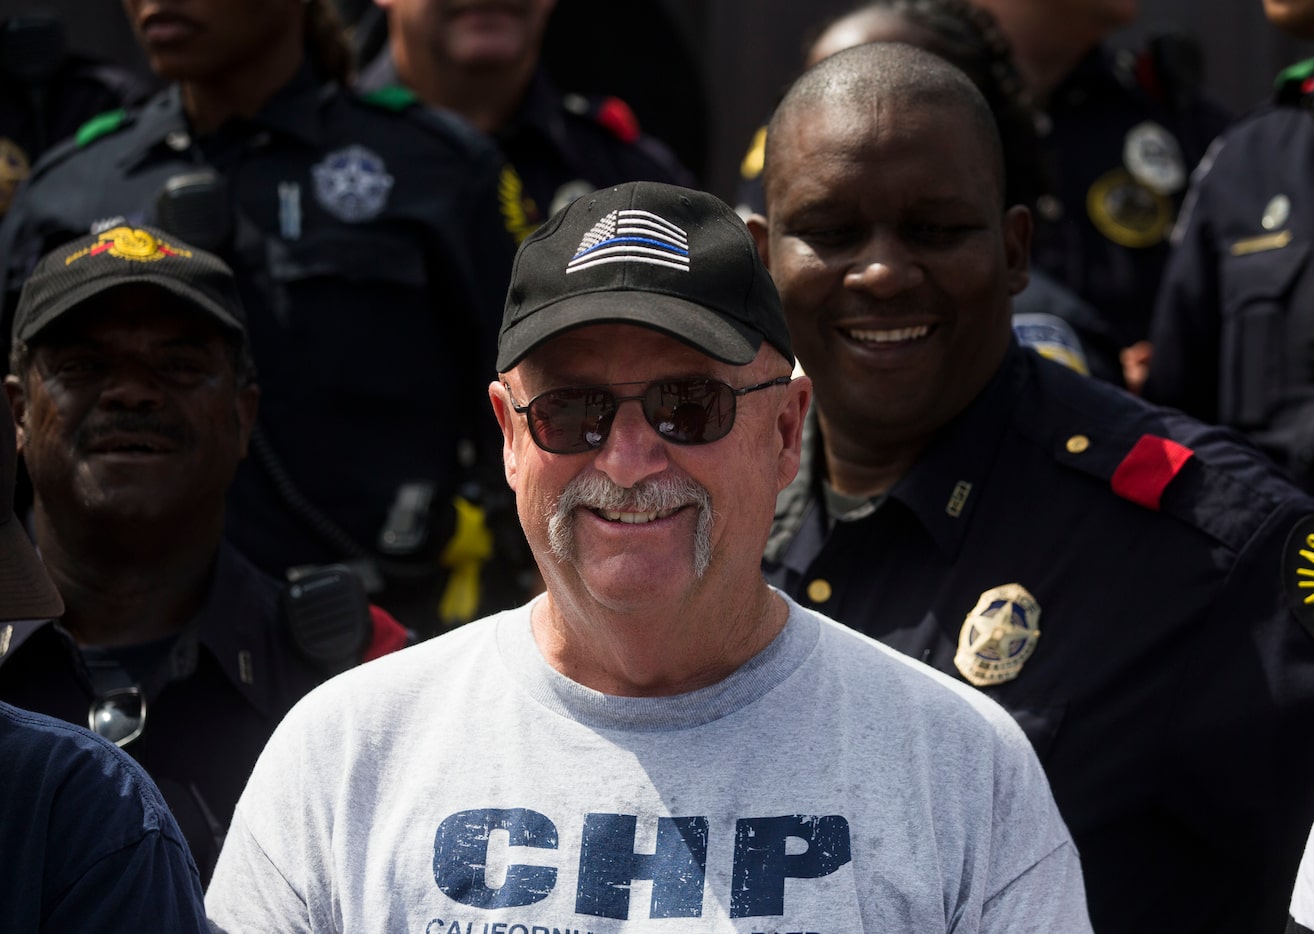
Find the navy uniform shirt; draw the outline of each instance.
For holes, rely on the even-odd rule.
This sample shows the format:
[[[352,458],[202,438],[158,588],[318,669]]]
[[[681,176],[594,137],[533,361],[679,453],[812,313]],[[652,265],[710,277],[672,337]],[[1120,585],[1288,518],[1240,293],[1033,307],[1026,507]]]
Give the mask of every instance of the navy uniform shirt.
[[[97,115],[140,100],[147,92],[145,86],[129,73],[117,67],[76,56],[65,58],[48,81],[26,82],[8,72],[0,55],[0,217],[5,213],[19,184],[26,178],[38,157],[55,144],[71,136],[88,120]]]
[[[976,684],[1011,712],[1033,742],[1081,855],[1094,928],[1117,933],[1280,930],[1314,804],[1314,638],[1306,629],[1314,564],[1314,503],[1233,434],[1143,402],[1015,346],[983,393],[939,436],[883,499],[828,517],[815,423],[805,440],[804,470],[780,498],[764,565],[769,580],[796,599],[943,671]]]
[[[580,195],[620,183],[642,179],[696,188],[696,181],[663,143],[641,132],[637,119],[624,101],[614,97],[596,98],[560,93],[541,68],[537,70],[515,114],[492,134],[511,168],[503,178],[501,210],[505,225],[519,242],[547,218]],[[368,91],[396,85],[400,79],[387,49],[360,74],[359,87]]]
[[[375,558],[393,507],[413,482],[428,486],[436,515],[461,481],[461,442],[474,438],[500,480],[500,435],[488,414],[487,385],[494,373],[495,343],[514,245],[497,217],[497,181],[502,163],[494,148],[455,119],[436,114],[395,93],[371,105],[338,86],[319,82],[307,65],[250,120],[234,119],[201,139],[192,134],[175,85],[135,112],[106,116],[40,163],[0,229],[0,255],[7,258],[10,310],[22,280],[42,251],[118,217],[157,224],[226,258],[239,278],[261,393],[260,442],[238,471],[228,511],[230,537],[264,570],[281,577],[289,566],[324,564],[362,553]],[[443,544],[432,536],[409,552],[384,556],[405,569],[376,600],[416,629],[428,628],[413,616],[438,602],[426,586],[439,575],[436,554]],[[217,201],[186,205],[166,222],[157,216],[156,199],[168,180],[208,166],[220,172],[228,189]],[[302,500],[338,528],[331,532],[290,504]],[[201,243],[197,233],[221,231],[220,244]]]
[[[64,722],[0,704],[0,801],[0,853],[6,854],[5,871],[0,878],[0,906],[6,931],[27,934],[81,931],[89,934],[158,931],[174,934],[203,934],[207,929],[200,881],[186,845],[158,790],[131,758],[106,741]]]
[[[204,878],[208,881],[239,795],[263,746],[286,711],[326,675],[296,652],[280,614],[281,584],[258,571],[230,547],[221,548],[206,599],[185,636],[166,648],[158,673],[153,665],[145,678],[146,712],[143,734],[125,746],[161,789],[183,832]],[[0,700],[86,727],[96,694],[87,664],[69,633],[54,620],[0,624]]]
[[[1308,490],[1314,490],[1314,274],[1310,254],[1314,236],[1314,111],[1313,59],[1283,72],[1274,104],[1247,117],[1223,135],[1195,177],[1157,304],[1151,334],[1155,350],[1145,393],[1151,400],[1183,409],[1204,420],[1232,426],[1248,435]]]
[[[1192,170],[1228,121],[1225,113],[1198,97],[1189,74],[1180,74],[1171,66],[1173,43],[1161,40],[1142,55],[1100,48],[1094,51],[1053,91],[1042,124],[1042,152],[1055,186],[1055,197],[1041,200],[1032,245],[1032,263],[1075,291],[1099,313],[1123,348],[1146,338],[1155,294],[1169,252],[1168,238]]]

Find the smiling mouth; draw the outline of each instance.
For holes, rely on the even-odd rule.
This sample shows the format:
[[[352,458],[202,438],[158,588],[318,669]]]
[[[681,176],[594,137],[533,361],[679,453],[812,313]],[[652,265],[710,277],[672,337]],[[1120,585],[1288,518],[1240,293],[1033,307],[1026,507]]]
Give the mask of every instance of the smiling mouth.
[[[857,342],[875,344],[887,344],[904,343],[923,339],[931,333],[932,328],[928,325],[892,329],[848,329],[843,332],[847,337]]]
[[[646,524],[659,519],[669,517],[684,507],[676,507],[669,509],[644,513],[638,512],[624,512],[602,509],[593,509],[594,514],[607,521],[625,524]]]

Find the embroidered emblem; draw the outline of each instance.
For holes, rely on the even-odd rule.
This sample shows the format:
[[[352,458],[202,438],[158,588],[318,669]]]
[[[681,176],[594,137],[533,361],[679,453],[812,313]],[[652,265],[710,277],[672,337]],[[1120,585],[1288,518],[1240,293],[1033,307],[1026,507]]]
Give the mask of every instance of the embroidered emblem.
[[[975,607],[966,617],[962,626],[954,664],[963,677],[974,686],[981,687],[1000,684],[1015,679],[1034,651],[1041,633],[1038,626],[1041,611],[1037,602],[1021,584],[1013,583],[990,589],[983,593]]]
[[[27,155],[22,148],[8,138],[0,138],[0,215],[6,213],[12,201],[13,196],[19,184],[29,175],[30,163]]]
[[[1168,198],[1139,182],[1124,169],[1115,169],[1099,177],[1092,185],[1087,194],[1087,211],[1094,225],[1106,238],[1124,247],[1139,248],[1154,246],[1165,239],[1172,221],[1172,205]]]
[[[1124,139],[1123,156],[1124,164],[1137,181],[1159,194],[1170,195],[1184,189],[1187,179],[1187,172],[1178,142],[1168,130],[1161,125],[1147,120],[1131,128]]]
[[[505,228],[518,245],[538,226],[537,207],[524,191],[522,179],[513,167],[508,164],[503,167],[499,176],[498,187],[499,206]]]
[[[662,266],[687,272],[691,268],[687,237],[682,229],[651,212],[635,209],[622,209],[610,212],[593,226],[584,236],[575,255],[568,263],[565,272],[569,274],[597,265],[620,262],[635,262]]]
[[[193,255],[190,251],[172,246],[157,239],[147,231],[126,226],[120,226],[101,233],[96,244],[77,251],[66,257],[65,266],[85,257],[106,254],[124,260],[136,262],[153,262],[169,257],[180,257],[189,258]]]
[[[328,154],[320,163],[312,167],[316,199],[323,208],[339,220],[350,223],[364,222],[375,218],[383,211],[395,179],[388,173],[381,157],[363,146],[353,145]]]
[[[1282,576],[1291,609],[1307,632],[1314,636],[1314,515],[1300,520],[1291,531],[1284,546]]]

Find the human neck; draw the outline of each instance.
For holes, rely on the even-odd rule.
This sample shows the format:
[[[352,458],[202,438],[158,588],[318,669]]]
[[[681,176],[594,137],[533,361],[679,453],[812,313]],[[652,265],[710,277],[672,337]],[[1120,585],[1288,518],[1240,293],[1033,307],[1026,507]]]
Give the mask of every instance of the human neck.
[[[530,60],[511,69],[491,68],[477,71],[446,66],[432,57],[406,46],[401,36],[394,35],[391,51],[400,82],[418,95],[426,104],[456,113],[483,134],[492,134],[508,122],[520,106],[534,73],[534,63]]]
[[[992,14],[1011,47],[1016,66],[1037,104],[1043,106],[1052,93],[1085,56],[1105,38],[1105,32],[1094,24],[1051,7],[1049,0],[1029,4],[992,0],[973,0]]]
[[[64,601],[65,613],[61,620],[80,646],[116,646],[138,644],[178,633],[200,607],[206,591],[222,531],[222,524],[214,524],[207,534],[180,535],[177,523],[170,523],[168,529],[145,529],[135,522],[130,530],[83,522],[81,529],[64,534],[38,504],[36,515],[36,539],[45,564]]]
[[[293,46],[289,45],[278,54],[268,54],[239,68],[227,69],[216,75],[180,82],[184,109],[196,133],[203,135],[214,131],[234,117],[250,118],[260,111],[271,97],[292,79],[303,63],[305,54],[299,38]]]
[[[833,425],[822,410],[818,410],[823,453],[827,478],[833,488],[839,493],[854,497],[871,497],[887,493],[912,466],[927,443],[927,439],[915,439],[907,442],[884,444],[871,442],[866,431],[843,431]]]
[[[548,663],[560,673],[585,686],[612,696],[669,696],[694,691],[725,679],[768,645],[782,631],[789,613],[786,604],[759,579],[748,597],[736,591],[733,609],[717,610],[671,606],[647,613],[618,613],[591,603],[560,599],[550,591],[534,605],[532,623],[535,640]]]

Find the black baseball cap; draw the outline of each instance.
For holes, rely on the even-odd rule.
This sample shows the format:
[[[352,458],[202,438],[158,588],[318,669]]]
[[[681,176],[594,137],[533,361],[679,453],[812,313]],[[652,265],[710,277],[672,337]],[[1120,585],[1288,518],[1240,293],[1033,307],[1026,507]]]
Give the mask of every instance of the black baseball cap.
[[[42,258],[24,284],[15,313],[12,336],[14,340],[28,342],[48,328],[63,315],[104,292],[129,284],[146,284],[160,288],[213,318],[225,329],[245,340],[246,333],[242,306],[233,273],[220,258],[182,242],[155,228],[122,226],[65,243]]]
[[[499,337],[497,370],[506,372],[542,343],[572,328],[601,323],[629,323],[663,332],[722,362],[739,365],[753,361],[764,339],[793,363],[792,348],[779,297],[744,221],[727,205],[708,193],[652,182],[631,182],[582,196],[557,213],[522,243],[517,253]]]

